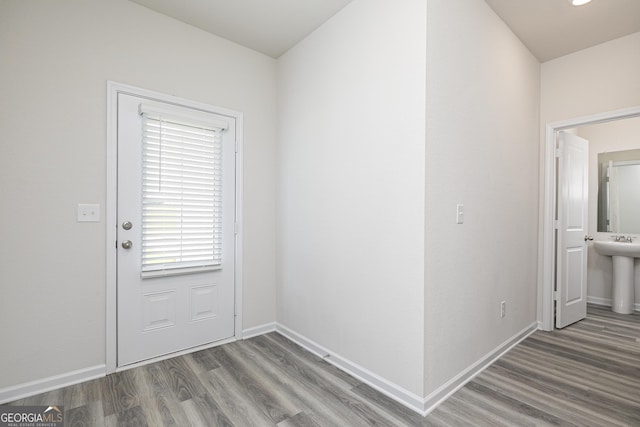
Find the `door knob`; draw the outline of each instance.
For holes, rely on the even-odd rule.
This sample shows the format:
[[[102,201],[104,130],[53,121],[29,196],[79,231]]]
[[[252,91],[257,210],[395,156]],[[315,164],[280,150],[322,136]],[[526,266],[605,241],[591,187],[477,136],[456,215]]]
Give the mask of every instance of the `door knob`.
[[[585,235],[584,239],[585,243],[587,241],[591,241],[595,239],[591,236],[589,236]]]
[[[132,242],[130,240],[126,240],[122,242],[122,248],[126,249],[130,249],[132,246]]]
[[[124,221],[122,224],[122,228],[125,230],[130,230],[132,228],[133,224],[129,221]]]

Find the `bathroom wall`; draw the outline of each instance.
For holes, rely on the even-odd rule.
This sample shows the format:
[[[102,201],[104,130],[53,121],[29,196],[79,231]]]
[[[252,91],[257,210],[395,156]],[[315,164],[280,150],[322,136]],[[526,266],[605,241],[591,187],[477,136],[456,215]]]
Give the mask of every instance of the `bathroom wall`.
[[[85,202],[100,203],[104,220],[106,181],[106,81],[111,80],[244,112],[244,328],[275,322],[275,60],[125,0],[94,1],[76,0],[36,1],[0,0],[0,172],[0,289],[0,390],[35,380],[105,365],[105,223],[76,223],[76,203]]]
[[[597,239],[610,239],[613,233],[599,233],[597,229],[598,197],[598,154],[606,152],[640,149],[640,117],[585,126],[578,128],[578,135],[589,140],[589,234]],[[612,262],[612,257],[600,255],[590,246],[588,258],[588,296],[590,302],[611,305]],[[640,260],[636,259],[635,264],[636,304],[640,310]],[[634,234],[639,240],[640,235]],[[640,192],[640,181],[638,187]]]

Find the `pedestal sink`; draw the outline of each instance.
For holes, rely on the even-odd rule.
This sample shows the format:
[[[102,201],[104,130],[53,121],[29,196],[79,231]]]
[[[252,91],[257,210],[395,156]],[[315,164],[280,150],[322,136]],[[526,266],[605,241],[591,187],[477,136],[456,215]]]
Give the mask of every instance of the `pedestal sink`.
[[[634,289],[634,258],[640,258],[640,243],[623,241],[594,241],[594,247],[597,252],[602,255],[613,257],[612,311],[623,314],[629,314],[633,313],[635,300]]]

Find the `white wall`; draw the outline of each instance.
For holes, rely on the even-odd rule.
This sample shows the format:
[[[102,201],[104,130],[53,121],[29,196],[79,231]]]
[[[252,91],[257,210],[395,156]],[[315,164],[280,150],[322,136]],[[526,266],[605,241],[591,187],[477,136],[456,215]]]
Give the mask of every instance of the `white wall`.
[[[640,33],[636,33],[541,64],[541,102],[540,115],[541,130],[548,123],[571,119],[640,105]],[[540,151],[542,157],[545,144],[543,130],[541,134]],[[603,268],[602,275],[606,274],[606,266],[601,262],[596,263]],[[544,175],[544,165],[540,164],[541,180]],[[538,315],[541,319],[541,307],[538,307]],[[603,288],[602,298],[608,291]],[[593,287],[589,291],[590,295]]]
[[[619,151],[640,149],[640,118],[634,118],[585,126],[578,128],[578,134],[589,141],[589,234],[600,240],[610,239],[614,233],[601,233],[597,232],[598,198],[598,154],[603,153]],[[595,302],[609,304],[612,297],[611,291],[612,277],[612,257],[600,255],[590,246],[588,257],[588,297]],[[640,258],[635,263],[636,303],[640,304]]]
[[[0,284],[3,294],[0,300],[0,388],[105,363],[105,223],[76,223],[77,202],[98,202],[105,210],[106,122],[106,80],[112,80],[244,112],[245,183],[244,209],[244,328],[275,321],[275,60],[156,13],[125,0],[98,1],[62,0],[48,2],[0,0],[0,145]]]
[[[538,206],[538,183],[539,63],[483,0],[428,0],[427,27],[427,109],[425,267],[426,271],[425,306],[425,396],[429,394],[503,343],[535,322]],[[454,222],[457,203],[465,204],[465,221],[460,226]],[[506,301],[506,318],[500,319],[500,301]]]
[[[633,34],[541,64],[541,123],[543,127],[550,122],[565,120],[640,105],[640,33]]]
[[[278,322],[411,393],[422,395],[423,262],[425,103],[426,0],[403,0],[401,7],[393,0],[356,0],[278,60],[278,171],[278,219]]]

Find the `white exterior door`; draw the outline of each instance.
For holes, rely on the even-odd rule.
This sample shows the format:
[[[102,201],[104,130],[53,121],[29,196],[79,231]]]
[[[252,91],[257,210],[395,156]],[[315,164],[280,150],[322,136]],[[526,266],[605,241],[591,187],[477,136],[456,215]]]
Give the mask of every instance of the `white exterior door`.
[[[555,322],[557,328],[562,328],[586,317],[587,301],[587,257],[588,251],[586,240],[588,233],[588,141],[575,135],[559,131],[558,193],[557,199],[558,211],[557,251],[556,300],[556,311]]]
[[[123,366],[167,354],[203,345],[234,336],[235,196],[235,118],[208,113],[122,93],[118,93],[117,158],[117,366]],[[169,142],[158,149],[162,154],[157,163],[162,164],[161,177],[149,185],[149,154],[142,141],[150,132],[143,125],[145,118],[141,113],[142,105],[148,104],[179,117],[196,117],[198,122],[213,122],[225,128],[216,142],[216,168],[221,170],[217,179],[215,201],[202,192],[209,188],[207,172],[198,171],[198,162],[202,162],[202,155],[188,147],[172,157],[166,154],[173,149],[166,130],[163,137]],[[191,219],[198,216],[199,203],[188,202],[195,197],[204,200],[203,204],[216,203],[214,208],[203,207],[203,211],[215,211],[215,218]],[[155,193],[149,193],[148,186],[170,188],[159,202],[152,201]],[[185,247],[185,239],[200,255],[188,257],[175,247]],[[199,234],[198,227],[208,233],[208,227],[216,228],[216,241]],[[156,245],[163,246],[162,261],[154,260]],[[162,237],[153,242],[156,227],[164,228]],[[215,261],[198,261],[210,257],[215,252]],[[184,213],[182,208],[190,203],[192,207]],[[175,244],[172,227],[183,231],[176,231]],[[193,174],[198,174],[200,181],[194,181]],[[199,246],[192,245],[197,240]]]

